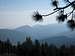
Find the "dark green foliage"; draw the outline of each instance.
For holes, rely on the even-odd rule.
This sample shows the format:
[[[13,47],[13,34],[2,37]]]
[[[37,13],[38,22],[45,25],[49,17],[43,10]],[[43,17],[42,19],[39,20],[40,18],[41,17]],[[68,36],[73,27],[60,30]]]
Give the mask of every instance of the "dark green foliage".
[[[64,15],[62,14],[56,17],[58,18],[56,20],[59,22],[63,22],[67,19],[67,15]]]
[[[37,12],[35,12],[34,16],[33,14],[33,19],[36,21],[42,21],[43,20],[42,15]]]
[[[72,29],[73,31],[75,27],[75,22],[72,18],[71,20],[68,20],[67,25],[68,23],[68,27]]]
[[[57,0],[53,0],[55,1],[52,1],[52,5],[56,7],[57,9],[58,5],[58,1]]]

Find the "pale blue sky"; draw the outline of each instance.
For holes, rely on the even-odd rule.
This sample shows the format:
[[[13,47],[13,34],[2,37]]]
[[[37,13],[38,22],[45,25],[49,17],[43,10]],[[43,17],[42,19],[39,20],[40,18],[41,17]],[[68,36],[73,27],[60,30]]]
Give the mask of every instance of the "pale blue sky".
[[[56,15],[48,16],[50,17],[45,17],[43,22],[39,23],[38,21],[37,23],[32,20],[32,17],[31,17],[34,11],[38,11],[42,14],[46,14],[52,11],[50,8],[52,8],[50,4],[50,0],[0,0],[0,28],[10,28],[14,27],[12,28],[17,27],[24,25],[28,25],[41,24],[47,24],[56,23],[55,16]]]
[[[18,9],[23,9],[30,10],[36,8],[34,9],[40,8],[44,8],[44,9],[49,7],[50,1],[51,0],[0,0],[0,7],[5,8],[10,10],[11,9],[12,10],[17,8]]]

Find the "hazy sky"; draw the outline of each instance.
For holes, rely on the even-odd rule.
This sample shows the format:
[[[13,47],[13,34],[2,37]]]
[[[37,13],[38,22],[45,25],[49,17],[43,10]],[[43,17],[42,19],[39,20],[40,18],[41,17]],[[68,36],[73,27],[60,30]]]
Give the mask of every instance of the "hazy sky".
[[[39,23],[38,21],[36,24],[36,22],[32,20],[32,16],[34,11],[38,11],[42,14],[46,14],[52,11],[50,8],[52,8],[50,4],[51,3],[50,0],[0,0],[0,28],[9,28],[16,27],[24,25],[28,25],[41,24],[45,24],[56,23],[55,15],[49,16],[50,17],[45,17],[43,22]]]

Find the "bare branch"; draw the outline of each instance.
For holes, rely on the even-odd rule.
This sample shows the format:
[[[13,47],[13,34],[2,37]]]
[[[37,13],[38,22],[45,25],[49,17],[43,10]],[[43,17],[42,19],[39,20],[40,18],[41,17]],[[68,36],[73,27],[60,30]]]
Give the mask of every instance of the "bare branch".
[[[75,1],[71,2],[70,3],[70,4],[66,6],[59,8],[53,9],[55,10],[57,10],[53,12],[45,15],[41,15],[44,16],[48,16],[53,14],[62,9],[64,9],[75,3]]]
[[[70,3],[72,3],[68,0],[66,1]]]
[[[53,14],[57,12],[58,11],[60,10],[57,10],[53,12],[45,15],[41,15],[44,16],[48,16]]]
[[[69,5],[62,7],[53,9],[55,10],[60,9],[64,9],[75,3],[75,1],[71,2]]]

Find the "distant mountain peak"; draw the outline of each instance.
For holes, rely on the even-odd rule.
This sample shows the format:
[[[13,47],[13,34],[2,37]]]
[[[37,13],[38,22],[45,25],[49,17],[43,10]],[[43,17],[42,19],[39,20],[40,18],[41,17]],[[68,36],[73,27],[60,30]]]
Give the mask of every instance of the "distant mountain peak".
[[[15,29],[27,29],[32,28],[32,27],[28,25],[26,25],[22,26]]]
[[[0,29],[0,38],[3,38],[3,37],[5,38],[8,37],[12,39],[12,38],[15,39],[15,41],[17,41],[19,40],[22,41],[24,38],[30,36],[34,40],[34,39],[38,39],[39,41],[40,39],[45,39],[46,40],[46,38],[48,38],[49,37],[50,39],[47,39],[47,40],[52,41],[54,40],[54,41],[56,40],[57,41],[59,42],[58,40],[63,41],[64,42],[64,40],[66,40],[66,39],[74,38],[75,37],[75,31],[69,31],[65,24],[63,25],[63,24],[53,24],[52,26],[50,23],[49,25],[35,25],[35,26],[24,25],[24,26],[18,27],[18,28],[12,30],[9,30],[9,29]],[[55,38],[53,38],[54,36]],[[70,37],[70,38],[67,37]],[[63,37],[61,38],[61,37]],[[74,41],[74,40],[72,39]],[[52,37],[52,38],[51,38]],[[4,39],[3,39],[4,40]],[[53,39],[53,40],[52,40]],[[55,40],[54,39],[55,39]],[[60,39],[61,39],[61,40]]]

